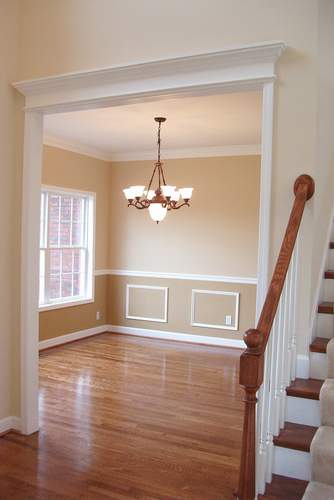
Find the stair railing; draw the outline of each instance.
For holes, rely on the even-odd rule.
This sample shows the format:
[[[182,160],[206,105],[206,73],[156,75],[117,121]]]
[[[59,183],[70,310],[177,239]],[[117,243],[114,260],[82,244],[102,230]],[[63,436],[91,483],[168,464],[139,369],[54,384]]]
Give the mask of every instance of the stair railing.
[[[297,238],[306,202],[314,195],[314,181],[309,175],[301,175],[296,180],[294,186],[295,199],[279,254],[263,307],[256,328],[248,330],[243,337],[247,347],[240,357],[240,385],[244,387],[245,395],[244,400],[245,406],[238,493],[236,497],[240,500],[254,500],[258,489],[263,490],[265,483],[271,480],[273,454],[273,436],[277,435],[284,424],[285,412],[286,388],[295,377],[296,365],[296,302],[298,251]],[[259,408],[255,407],[259,396]]]

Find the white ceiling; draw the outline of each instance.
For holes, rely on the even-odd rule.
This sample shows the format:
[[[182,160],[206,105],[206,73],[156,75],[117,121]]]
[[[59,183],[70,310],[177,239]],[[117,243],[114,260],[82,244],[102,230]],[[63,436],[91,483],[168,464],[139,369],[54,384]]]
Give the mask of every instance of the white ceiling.
[[[162,100],[100,109],[50,115],[45,117],[44,139],[45,143],[108,160],[122,160],[153,159],[156,155],[156,129],[155,116],[166,116],[168,121],[162,126],[162,157],[210,156],[236,154],[253,154],[258,152],[261,139],[261,94],[257,92],[240,93]]]

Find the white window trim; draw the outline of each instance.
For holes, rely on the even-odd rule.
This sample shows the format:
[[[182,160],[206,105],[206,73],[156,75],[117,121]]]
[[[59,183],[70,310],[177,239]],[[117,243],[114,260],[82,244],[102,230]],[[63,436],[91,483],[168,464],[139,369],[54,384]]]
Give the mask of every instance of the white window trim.
[[[89,197],[89,202],[91,205],[89,212],[91,219],[87,224],[92,224],[92,230],[89,237],[93,240],[88,242],[88,247],[91,247],[90,257],[88,264],[88,270],[87,277],[91,277],[90,282],[86,286],[88,292],[86,297],[81,296],[76,299],[71,298],[67,300],[66,299],[60,300],[54,303],[39,304],[38,310],[41,312],[69,307],[73,307],[85,304],[94,303],[95,301],[95,269],[96,239],[96,193],[94,192],[70,188],[43,184],[41,187],[41,191],[46,191],[56,193],[62,195],[67,195],[69,194]]]

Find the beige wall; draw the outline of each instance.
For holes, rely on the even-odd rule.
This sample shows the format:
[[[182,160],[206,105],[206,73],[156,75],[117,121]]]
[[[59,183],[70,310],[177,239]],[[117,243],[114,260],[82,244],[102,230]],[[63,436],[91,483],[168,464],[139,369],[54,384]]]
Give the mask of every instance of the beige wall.
[[[168,2],[120,0],[2,0],[0,6],[1,66],[0,117],[2,193],[0,207],[2,230],[10,236],[2,246],[0,257],[2,297],[1,310],[2,325],[1,329],[2,351],[0,367],[1,392],[1,415],[9,415],[10,397],[14,394],[11,411],[17,414],[17,397],[19,366],[18,332],[19,312],[19,290],[18,221],[16,217],[21,201],[19,183],[21,173],[17,166],[15,152],[22,146],[22,135],[13,132],[15,105],[8,83],[15,80],[135,62],[216,50],[232,45],[277,39],[285,40],[289,47],[278,64],[277,75],[273,156],[273,187],[271,229],[271,256],[273,262],[279,246],[291,203],[291,185],[296,176],[302,172],[313,173],[317,171],[317,179],[322,179],[317,188],[318,199],[329,200],[317,208],[317,219],[314,223],[314,200],[307,208],[303,233],[301,262],[304,269],[310,269],[314,262],[313,275],[317,277],[320,248],[315,247],[312,255],[314,240],[323,241],[326,224],[318,224],[328,216],[329,201],[333,194],[326,179],[331,179],[316,152],[320,139],[317,135],[317,113],[320,122],[325,123],[326,110],[333,104],[333,93],[328,90],[325,108],[318,100],[318,75],[332,64],[332,51],[322,51],[323,45],[317,36],[325,28],[328,35],[332,22],[331,0],[222,0],[172,0]],[[313,289],[309,273],[303,272],[300,293],[301,310],[308,311]],[[307,339],[309,314],[302,314],[299,326],[300,339]],[[16,70],[16,43],[20,39],[20,62]],[[326,141],[320,145],[330,152],[330,139],[327,125]],[[17,30],[18,6],[20,7],[20,38]],[[299,346],[299,352],[306,353],[307,342]],[[333,112],[327,122],[333,131]],[[12,384],[8,380],[12,359]],[[326,155],[326,166],[332,165]],[[324,76],[323,85],[329,81]],[[17,112],[19,120],[23,113]],[[321,57],[324,61],[318,66]]]
[[[44,146],[43,153],[43,161],[42,180],[43,184],[74,189],[89,191],[96,193],[96,246],[95,269],[105,269],[108,267],[109,241],[109,232],[110,194],[109,190],[110,180],[110,163],[84,155],[49,146]]]
[[[14,0],[0,1],[0,59],[1,63],[0,86],[0,220],[1,235],[0,256],[0,315],[1,319],[0,334],[0,420],[5,417],[19,414],[18,400],[19,372],[19,314],[20,302],[19,281],[20,259],[20,214],[21,154],[22,137],[21,130],[16,120],[19,116],[17,109],[18,103],[22,105],[22,101],[16,101],[14,91],[9,85],[17,76],[18,10],[18,2]]]
[[[167,331],[233,339],[242,339],[243,333],[249,328],[254,327],[255,317],[256,285],[250,285],[171,279],[150,279],[138,277],[109,276],[108,306],[108,323],[115,326],[123,326]],[[239,326],[238,331],[191,326],[191,303],[192,289],[216,290],[240,293],[240,303]],[[168,323],[129,319],[125,318],[125,310],[126,284],[149,285],[169,288]],[[208,302],[213,313],[213,319],[220,320],[225,306],[207,297]],[[146,312],[145,306],[141,309],[140,299],[135,311],[143,316]],[[200,322],[206,318],[200,305],[198,310]],[[155,311],[162,317],[161,304],[157,302]],[[227,301],[225,312],[231,314],[231,308]]]
[[[124,162],[112,163],[111,172],[110,269],[124,269],[148,271],[208,274],[251,277],[257,276],[258,219],[259,205],[260,156],[236,157],[202,158],[166,160],[165,167],[167,182],[180,187],[189,185],[195,188],[190,208],[186,207],[174,212],[169,212],[164,221],[157,225],[150,218],[147,212],[127,207],[122,190],[125,186],[148,183],[152,170],[153,161]]]

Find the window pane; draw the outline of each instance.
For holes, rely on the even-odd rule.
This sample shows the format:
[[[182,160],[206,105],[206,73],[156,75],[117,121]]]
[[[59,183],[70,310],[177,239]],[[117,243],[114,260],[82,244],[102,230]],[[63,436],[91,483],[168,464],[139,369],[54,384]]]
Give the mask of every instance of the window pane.
[[[72,197],[68,196],[62,196],[61,199],[61,221],[64,222],[66,221],[69,222],[71,221],[71,203]]]
[[[51,250],[50,251],[50,261],[49,259],[50,273],[52,274],[56,274],[60,273],[60,255],[61,251],[58,249],[53,249]]]
[[[49,285],[48,294],[49,298],[53,300],[54,299],[60,298],[60,275],[51,275],[49,279]]]
[[[50,194],[49,197],[48,217],[49,221],[54,221],[58,222],[59,218],[59,203],[60,197],[57,195]]]
[[[82,214],[82,198],[74,197],[73,200],[73,211],[72,218],[73,216],[73,221],[78,222],[82,221],[81,220]]]
[[[79,273],[75,273],[73,277],[73,295],[80,295],[80,275]]]
[[[74,256],[73,265],[73,271],[76,272],[81,272],[83,265],[83,261],[82,257],[83,251],[79,249],[74,249],[73,252]]]
[[[71,223],[69,222],[62,222],[60,225],[60,246],[70,246],[71,242]]]
[[[62,297],[64,298],[72,296],[72,274],[63,274],[62,276],[62,280],[61,284],[62,288]]]
[[[62,250],[62,272],[65,273],[72,272],[72,257],[73,251],[70,249],[64,249],[66,250]]]
[[[73,223],[72,228],[72,245],[81,246],[82,246],[82,225],[79,223]]]

